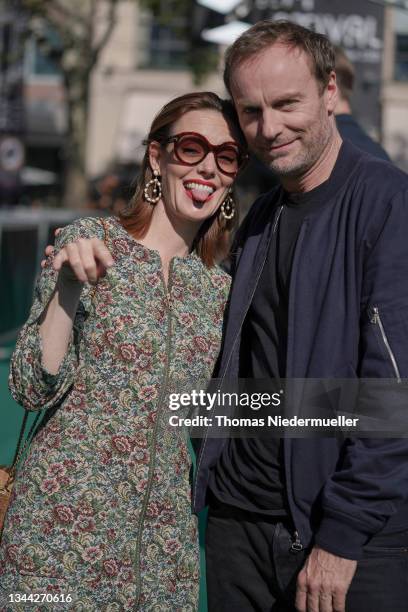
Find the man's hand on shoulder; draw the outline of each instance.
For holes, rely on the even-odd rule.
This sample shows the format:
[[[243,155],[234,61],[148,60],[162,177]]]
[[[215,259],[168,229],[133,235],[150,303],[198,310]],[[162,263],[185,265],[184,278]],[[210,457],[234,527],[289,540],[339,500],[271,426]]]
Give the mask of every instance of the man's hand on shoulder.
[[[296,599],[296,609],[300,612],[345,612],[345,604],[347,592],[356,571],[357,561],[346,559],[328,552],[316,546],[312,550],[298,576]]]

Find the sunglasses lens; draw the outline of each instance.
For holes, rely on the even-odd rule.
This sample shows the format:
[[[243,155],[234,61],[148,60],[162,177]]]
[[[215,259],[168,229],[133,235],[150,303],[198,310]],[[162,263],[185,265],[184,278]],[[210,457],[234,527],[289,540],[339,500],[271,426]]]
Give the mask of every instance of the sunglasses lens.
[[[192,165],[198,163],[205,157],[206,153],[206,148],[205,143],[198,138],[191,136],[184,136],[177,141],[175,145],[176,150],[178,156],[184,163]]]
[[[227,147],[217,150],[217,161],[219,166],[221,170],[227,173],[234,173],[238,171],[240,164],[240,157],[238,149],[232,146]]]
[[[213,147],[207,143],[205,139],[199,135],[187,134],[179,137],[175,144],[175,151],[177,156],[180,161],[188,165],[194,165],[200,163],[206,156],[210,150],[214,150],[218,167],[221,171],[230,174],[235,174],[239,169],[241,162],[241,156],[238,148],[230,144],[221,145],[220,147]]]

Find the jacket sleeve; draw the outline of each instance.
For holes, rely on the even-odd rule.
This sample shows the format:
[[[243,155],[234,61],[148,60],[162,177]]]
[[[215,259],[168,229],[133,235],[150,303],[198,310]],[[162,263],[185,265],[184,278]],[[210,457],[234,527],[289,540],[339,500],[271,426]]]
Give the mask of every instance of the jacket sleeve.
[[[361,559],[363,546],[377,533],[408,499],[408,438],[357,438],[347,440],[342,461],[322,491],[323,518],[315,538],[318,545],[334,554],[353,559]],[[366,246],[369,252],[366,257],[363,278],[359,376],[363,378],[401,378],[399,393],[407,406],[408,392],[404,379],[408,377],[408,191],[396,195],[392,200],[377,238],[368,240]],[[389,419],[393,418],[393,403],[388,394],[383,392],[373,401],[380,401],[382,414]],[[382,330],[377,328],[372,316],[374,307],[380,314]],[[360,396],[360,401],[369,407],[369,398]]]
[[[59,404],[73,384],[79,361],[79,349],[83,325],[87,312],[90,308],[90,290],[89,285],[84,285],[76,314],[71,338],[64,358],[56,374],[51,374],[42,366],[42,345],[39,330],[39,321],[55,290],[58,274],[52,267],[53,257],[49,257],[35,287],[33,304],[28,319],[19,334],[14,352],[11,359],[9,378],[9,389],[14,399],[27,409],[33,411],[51,408]],[[96,218],[83,218],[64,228],[56,239],[54,257],[65,244],[84,238],[95,236],[102,238],[100,225]]]

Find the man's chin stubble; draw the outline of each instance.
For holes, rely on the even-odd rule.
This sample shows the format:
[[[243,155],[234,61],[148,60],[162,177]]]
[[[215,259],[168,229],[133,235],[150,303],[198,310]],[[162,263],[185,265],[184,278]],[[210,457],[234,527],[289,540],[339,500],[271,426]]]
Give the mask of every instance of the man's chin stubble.
[[[285,165],[280,165],[277,159],[273,161],[269,160],[263,160],[269,169],[275,173],[278,177],[298,179],[302,177],[309,172],[310,168],[316,163],[316,159],[310,158],[294,159],[292,162]]]
[[[301,164],[294,164],[286,166],[282,166],[273,162],[269,162],[267,165],[271,171],[279,177],[283,177],[298,178],[308,171],[309,165],[308,167],[307,163]]]

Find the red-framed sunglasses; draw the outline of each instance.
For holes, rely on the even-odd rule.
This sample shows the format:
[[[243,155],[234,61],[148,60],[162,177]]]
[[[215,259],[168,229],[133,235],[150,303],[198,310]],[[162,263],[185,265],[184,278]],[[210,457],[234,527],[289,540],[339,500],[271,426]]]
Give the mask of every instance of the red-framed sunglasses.
[[[240,149],[239,145],[235,142],[225,142],[219,145],[213,145],[201,134],[194,132],[183,132],[174,135],[162,141],[163,144],[174,143],[174,153],[179,162],[188,166],[193,166],[203,161],[209,152],[213,152],[218,169],[223,173],[229,176],[235,176],[240,168],[244,165],[248,158],[248,155]]]

